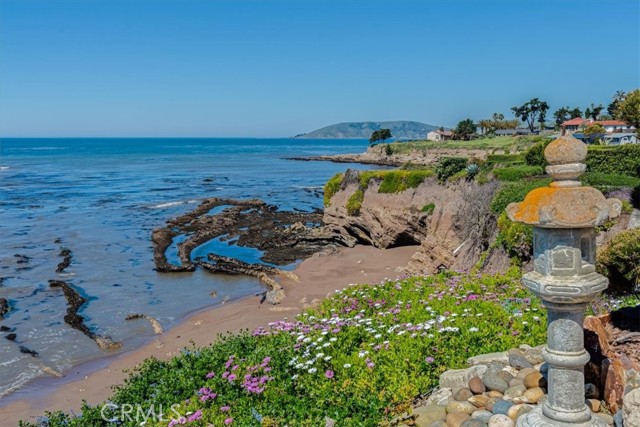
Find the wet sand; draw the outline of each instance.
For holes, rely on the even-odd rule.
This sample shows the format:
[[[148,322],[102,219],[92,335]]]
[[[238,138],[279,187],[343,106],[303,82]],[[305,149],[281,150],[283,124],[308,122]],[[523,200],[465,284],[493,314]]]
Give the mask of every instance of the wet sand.
[[[150,356],[165,360],[179,354],[182,348],[191,346],[191,340],[198,346],[205,346],[211,343],[219,333],[234,332],[244,329],[250,330],[287,317],[291,319],[304,308],[316,303],[336,289],[340,289],[352,283],[363,283],[378,282],[386,278],[397,278],[401,273],[418,246],[381,250],[366,246],[358,246],[350,249],[346,248],[332,254],[319,253],[301,263],[295,271],[300,279],[300,284],[284,278],[280,280],[288,295],[280,305],[259,304],[259,298],[252,296],[207,309],[188,317],[184,322],[156,337],[152,342],[126,353],[91,364],[92,369],[76,367],[63,378],[51,378],[41,382],[45,389],[26,398],[15,399],[10,396],[0,401],[0,418],[3,426],[17,426],[19,420],[34,420],[48,410],[79,411],[83,399],[95,405],[108,398],[112,393],[111,386],[121,383],[126,376],[123,370],[132,368]]]

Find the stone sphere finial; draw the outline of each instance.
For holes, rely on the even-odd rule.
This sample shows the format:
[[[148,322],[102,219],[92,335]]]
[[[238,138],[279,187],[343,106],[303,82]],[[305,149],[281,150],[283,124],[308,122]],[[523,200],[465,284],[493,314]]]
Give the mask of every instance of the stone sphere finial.
[[[576,179],[585,172],[586,168],[585,162],[587,154],[587,148],[586,144],[570,135],[562,135],[547,146],[544,152],[544,156],[549,164],[546,169],[547,173],[554,178],[555,182],[550,185],[553,187],[576,187],[582,185]]]

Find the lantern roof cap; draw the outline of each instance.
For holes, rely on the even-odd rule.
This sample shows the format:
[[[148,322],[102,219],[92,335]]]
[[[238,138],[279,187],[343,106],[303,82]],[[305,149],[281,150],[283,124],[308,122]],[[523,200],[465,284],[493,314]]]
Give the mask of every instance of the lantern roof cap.
[[[587,148],[585,144],[570,135],[562,135],[547,146],[544,153],[546,159],[549,164],[545,170],[554,180],[549,186],[535,189],[528,193],[523,202],[509,204],[506,209],[509,218],[514,221],[545,228],[585,228],[600,225],[612,218],[619,216],[621,209],[621,202],[617,199],[606,199],[600,191],[591,187],[583,186],[578,179],[586,170],[586,164]]]

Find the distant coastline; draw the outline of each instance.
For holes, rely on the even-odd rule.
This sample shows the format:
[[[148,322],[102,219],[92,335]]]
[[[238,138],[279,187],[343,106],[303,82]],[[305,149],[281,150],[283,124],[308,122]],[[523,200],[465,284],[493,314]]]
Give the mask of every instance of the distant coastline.
[[[307,133],[299,134],[293,137],[295,139],[369,139],[373,132],[380,129],[390,129],[393,140],[408,140],[425,139],[428,132],[438,128],[437,126],[414,121],[366,121],[364,122],[346,122],[330,125]]]

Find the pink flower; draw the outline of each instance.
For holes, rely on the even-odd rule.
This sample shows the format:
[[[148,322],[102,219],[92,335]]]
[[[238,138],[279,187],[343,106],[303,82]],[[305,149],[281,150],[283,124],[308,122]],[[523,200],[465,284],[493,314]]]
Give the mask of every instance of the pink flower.
[[[215,377],[216,373],[215,375],[215,372],[209,372],[208,374],[207,372],[206,378],[209,379]]]
[[[425,359],[426,363],[430,363],[429,364],[434,362],[435,359],[433,357],[429,356]]]
[[[334,376],[334,372],[331,370],[327,370],[325,373],[325,377],[329,379],[333,378]]]
[[[222,412],[226,412],[230,410],[230,406],[226,405],[224,407],[223,405],[220,409]]]
[[[202,417],[202,411],[200,410],[198,410],[190,416],[189,415],[188,421],[191,422],[198,420]]]
[[[230,425],[233,421],[233,418],[227,418],[224,422],[226,425]]]

